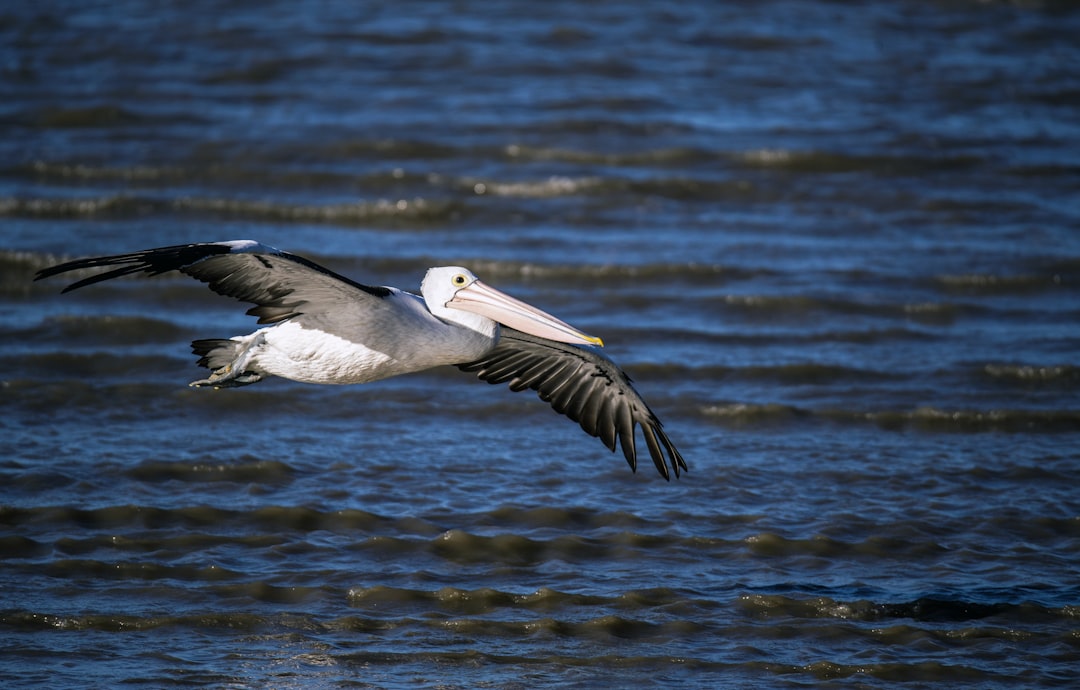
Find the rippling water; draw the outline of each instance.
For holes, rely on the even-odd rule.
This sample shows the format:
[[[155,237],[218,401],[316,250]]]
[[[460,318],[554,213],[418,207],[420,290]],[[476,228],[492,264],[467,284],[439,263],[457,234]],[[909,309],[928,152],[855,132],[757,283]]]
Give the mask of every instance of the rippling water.
[[[418,687],[797,687],[801,686],[1070,687],[1080,658],[1080,115],[1080,14],[1069,3],[909,2],[838,3],[393,3],[28,3],[0,12],[0,559],[0,678],[5,686]],[[489,282],[604,338],[609,354],[629,371],[689,463],[691,472],[667,484],[648,468],[638,473],[532,396],[475,383],[452,368],[356,387],[313,387],[274,379],[242,390],[197,391],[189,340],[250,332],[242,306],[182,277],[116,281],[61,296],[62,281],[30,282],[35,270],[64,259],[186,242],[250,237],[304,255],[362,282],[416,289],[428,265],[464,263]]]

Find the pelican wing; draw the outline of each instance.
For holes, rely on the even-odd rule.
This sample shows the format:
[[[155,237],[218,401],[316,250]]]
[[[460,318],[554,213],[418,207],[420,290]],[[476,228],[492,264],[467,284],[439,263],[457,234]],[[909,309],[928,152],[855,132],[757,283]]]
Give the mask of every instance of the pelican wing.
[[[312,311],[323,313],[359,298],[385,298],[393,293],[389,288],[362,285],[308,260],[250,240],[168,246],[120,255],[80,259],[43,269],[35,276],[36,280],[75,270],[109,267],[113,269],[78,280],[64,288],[65,292],[110,279],[137,273],[155,275],[177,270],[204,282],[217,293],[255,304],[248,312],[264,324],[275,323],[304,313],[303,305],[313,303],[319,306]]]
[[[600,439],[610,450],[615,451],[617,438],[632,470],[636,471],[637,461],[634,425],[640,425],[650,454],[659,474],[670,480],[669,465],[677,477],[687,465],[662,428],[662,424],[632,385],[630,378],[610,360],[594,349],[565,344],[529,335],[503,326],[498,344],[480,360],[457,365],[463,371],[477,373],[478,378],[492,384],[508,383],[512,391],[534,390],[558,412],[579,423],[585,432]]]

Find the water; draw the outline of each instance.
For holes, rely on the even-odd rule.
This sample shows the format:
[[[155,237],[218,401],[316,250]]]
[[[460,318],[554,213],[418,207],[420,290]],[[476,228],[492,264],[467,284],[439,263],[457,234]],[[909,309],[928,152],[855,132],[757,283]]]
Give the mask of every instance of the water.
[[[0,14],[0,584],[0,677],[6,687],[626,687],[925,686],[999,688],[1072,686],[1080,653],[1080,362],[1080,168],[1080,14],[1067,3],[878,2],[772,3],[393,3],[250,4],[30,3]],[[513,394],[450,368],[359,387],[314,387],[272,379],[242,390],[191,390],[184,384],[201,376],[187,342],[250,332],[243,307],[182,276],[118,281],[59,296],[62,280],[30,283],[35,270],[64,259],[178,243],[250,237],[301,254],[363,282],[415,289],[428,265],[466,264],[488,282],[604,338],[609,354],[629,371],[691,466],[683,478],[664,483],[646,461],[638,473],[528,393]]]

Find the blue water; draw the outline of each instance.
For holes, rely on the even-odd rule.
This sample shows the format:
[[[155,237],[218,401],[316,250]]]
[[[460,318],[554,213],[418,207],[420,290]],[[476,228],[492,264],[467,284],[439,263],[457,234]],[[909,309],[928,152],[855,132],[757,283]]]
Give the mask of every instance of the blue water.
[[[7,687],[829,687],[1072,687],[1080,654],[1080,167],[1080,13],[1068,3],[912,2],[861,3],[450,3],[31,3],[0,11],[0,594],[0,681]],[[665,483],[645,460],[637,472],[529,393],[513,393],[451,368],[354,387],[317,387],[273,379],[236,391],[187,388],[202,376],[187,343],[253,331],[243,306],[183,276],[117,280],[60,296],[63,279],[32,282],[35,271],[63,260],[179,243],[252,238],[310,258],[364,283],[416,290],[427,266],[455,264],[605,340],[607,353],[629,372],[689,464],[689,473]]]

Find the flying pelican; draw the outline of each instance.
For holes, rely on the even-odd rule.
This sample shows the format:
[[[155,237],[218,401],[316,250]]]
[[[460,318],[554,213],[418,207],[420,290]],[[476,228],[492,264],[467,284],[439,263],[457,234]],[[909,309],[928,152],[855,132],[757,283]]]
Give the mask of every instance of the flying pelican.
[[[615,452],[617,437],[630,468],[636,472],[635,424],[640,426],[653,462],[664,479],[670,479],[669,466],[676,476],[688,467],[658,419],[632,385],[629,377],[599,350],[603,341],[479,281],[469,270],[456,266],[429,268],[422,282],[421,297],[393,287],[374,287],[355,282],[309,260],[249,239],[170,246],[119,255],[78,259],[40,270],[34,280],[85,268],[116,267],[69,284],[64,292],[132,273],[155,275],[177,270],[206,283],[213,292],[256,305],[246,312],[267,326],[241,337],[195,340],[191,348],[211,374],[190,386],[234,387],[251,384],[271,375],[303,382],[326,384],[363,383],[443,365],[453,365],[492,384],[509,382],[511,391],[534,390],[559,413],[569,417]]]

